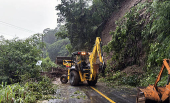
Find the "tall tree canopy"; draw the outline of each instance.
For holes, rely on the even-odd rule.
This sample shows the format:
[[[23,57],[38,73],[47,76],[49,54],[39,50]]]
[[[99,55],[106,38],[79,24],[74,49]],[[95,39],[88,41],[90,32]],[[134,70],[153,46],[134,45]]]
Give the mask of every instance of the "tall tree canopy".
[[[57,14],[58,16],[58,23],[62,23],[64,22],[68,33],[62,32],[60,32],[56,34],[57,36],[68,37],[74,50],[91,50],[91,47],[92,49],[96,37],[99,36],[100,36],[102,29],[104,26],[103,24],[105,24],[107,19],[109,18],[111,14],[118,6],[119,0],[106,0],[108,1],[102,0],[61,0],[61,5],[60,3],[57,7],[56,5],[56,10],[58,10],[61,12]]]

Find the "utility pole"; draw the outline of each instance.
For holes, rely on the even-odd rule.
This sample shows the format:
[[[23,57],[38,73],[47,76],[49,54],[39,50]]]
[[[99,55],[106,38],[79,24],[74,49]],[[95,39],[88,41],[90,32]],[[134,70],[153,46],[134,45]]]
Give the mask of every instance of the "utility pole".
[[[43,49],[44,51],[43,47],[42,45],[42,57],[43,59]],[[43,33],[42,35],[42,44],[43,46]]]

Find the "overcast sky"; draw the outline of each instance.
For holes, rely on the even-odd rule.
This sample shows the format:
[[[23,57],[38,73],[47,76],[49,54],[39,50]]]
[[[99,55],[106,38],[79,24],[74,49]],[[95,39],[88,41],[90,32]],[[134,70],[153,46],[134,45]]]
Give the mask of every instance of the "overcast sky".
[[[11,39],[15,37],[20,37],[18,38],[23,39],[28,37],[36,33],[42,33],[44,29],[48,28],[53,29],[57,26],[57,14],[56,16],[57,11],[55,10],[55,6],[60,3],[60,0],[0,0],[0,35],[2,35],[7,39]]]

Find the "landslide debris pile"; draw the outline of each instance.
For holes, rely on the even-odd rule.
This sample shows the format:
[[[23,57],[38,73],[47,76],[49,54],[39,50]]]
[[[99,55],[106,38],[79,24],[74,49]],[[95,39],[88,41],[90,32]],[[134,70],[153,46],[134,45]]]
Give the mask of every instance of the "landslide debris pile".
[[[67,74],[67,68],[64,68],[58,67],[56,68],[52,68],[52,71],[48,72],[41,72],[41,75],[44,75],[45,77],[45,75],[50,78],[52,78],[52,79],[61,77],[63,74]]]

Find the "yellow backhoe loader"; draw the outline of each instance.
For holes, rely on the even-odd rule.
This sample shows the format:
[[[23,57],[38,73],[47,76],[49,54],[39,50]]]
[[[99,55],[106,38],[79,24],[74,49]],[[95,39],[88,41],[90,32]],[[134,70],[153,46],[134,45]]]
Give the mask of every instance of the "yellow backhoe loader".
[[[105,66],[106,67],[103,59],[102,46],[100,37],[96,37],[95,46],[94,44],[93,50],[92,52],[88,52],[80,51],[74,52],[72,53],[72,57],[71,61],[67,62],[67,60],[65,61],[65,65],[69,67],[68,70],[68,75],[62,75],[60,79],[60,80],[63,84],[68,82],[69,79],[69,81],[72,86],[75,86],[79,84],[79,82],[82,82],[87,81],[89,85],[95,85],[97,83],[98,75],[101,71],[104,75]],[[99,57],[99,59],[100,63],[96,64],[97,57]]]
[[[169,59],[165,59],[164,58],[162,67],[158,75],[154,85],[149,85],[148,87],[144,88],[138,88],[138,92],[136,100],[136,103],[170,103],[169,98],[170,100],[169,95],[170,97],[170,82],[169,84],[170,76],[170,69],[169,64],[170,66],[170,61]],[[158,87],[157,85],[161,78],[164,68],[166,68],[168,72],[168,78],[167,83],[166,85],[162,87]]]

